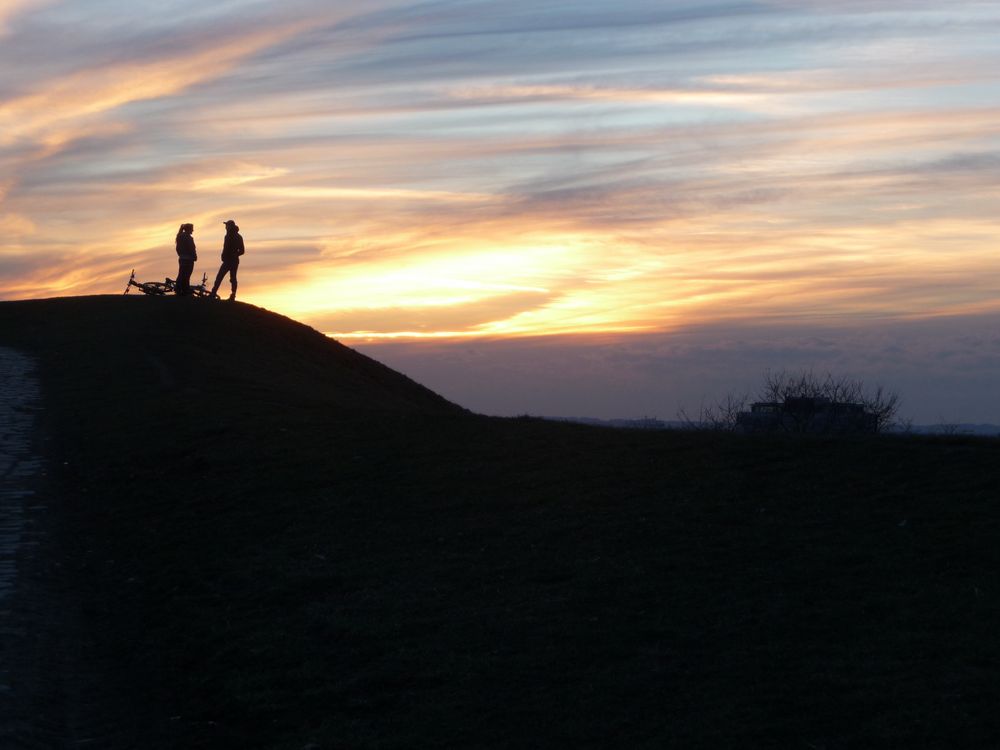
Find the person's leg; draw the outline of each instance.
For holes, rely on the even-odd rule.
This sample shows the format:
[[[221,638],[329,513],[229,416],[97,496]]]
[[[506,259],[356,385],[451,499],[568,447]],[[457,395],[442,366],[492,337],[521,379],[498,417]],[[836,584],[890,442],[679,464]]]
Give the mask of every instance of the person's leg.
[[[215,297],[228,269],[228,263],[224,261],[221,265],[214,282],[211,292],[211,296]]]
[[[231,291],[230,300],[235,300],[238,285],[237,276],[239,262],[236,261],[230,264],[230,273]]]
[[[190,279],[193,269],[194,261],[181,259],[179,262],[179,268],[176,283],[176,294],[180,296],[187,296],[190,292]]]

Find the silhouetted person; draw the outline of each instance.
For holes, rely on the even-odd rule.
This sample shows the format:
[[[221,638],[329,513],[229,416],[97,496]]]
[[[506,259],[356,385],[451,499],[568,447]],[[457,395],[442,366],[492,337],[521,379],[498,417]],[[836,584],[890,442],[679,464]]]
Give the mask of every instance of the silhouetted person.
[[[179,268],[176,281],[175,291],[178,296],[186,296],[191,293],[190,280],[194,265],[197,259],[195,243],[193,239],[193,224],[185,223],[180,226],[176,239],[176,250],[178,257]]]
[[[239,233],[239,228],[233,220],[226,220],[225,224],[226,230],[223,249],[221,257],[222,263],[214,283],[211,294],[212,298],[217,298],[217,291],[227,273],[230,277],[231,289],[230,301],[235,300],[237,289],[237,275],[240,257],[245,251],[243,238]]]

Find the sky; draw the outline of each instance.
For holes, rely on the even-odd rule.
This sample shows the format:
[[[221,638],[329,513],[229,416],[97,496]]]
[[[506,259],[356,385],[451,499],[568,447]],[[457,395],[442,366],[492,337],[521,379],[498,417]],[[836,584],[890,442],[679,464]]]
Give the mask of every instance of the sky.
[[[180,223],[193,222],[200,255],[194,278],[216,271],[225,218],[238,221],[247,246],[240,279],[240,299],[296,318],[399,369],[467,408],[493,414],[666,418],[728,393],[754,390],[766,370],[811,369],[883,384],[901,394],[903,416],[921,422],[1000,422],[1000,261],[996,245],[1000,191],[1000,2],[891,0],[681,2],[677,0],[488,0],[285,0],[167,0],[154,4],[107,0],[0,0],[0,300],[121,292],[132,268],[141,280],[175,274],[173,239]]]

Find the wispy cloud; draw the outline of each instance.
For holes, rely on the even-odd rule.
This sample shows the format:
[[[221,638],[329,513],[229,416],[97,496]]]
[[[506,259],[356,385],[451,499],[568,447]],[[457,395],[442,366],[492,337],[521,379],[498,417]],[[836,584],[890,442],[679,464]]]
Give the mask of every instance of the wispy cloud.
[[[38,8],[55,1],[56,0],[0,0],[0,37],[4,36],[10,33],[10,24],[17,16]]]
[[[8,147],[20,141],[35,142],[51,150],[90,132],[95,119],[133,103],[178,95],[195,85],[222,75],[248,56],[287,39],[302,28],[301,22],[230,39],[204,51],[184,50],[179,55],[87,69],[50,81],[27,94],[4,101],[0,106],[0,147]]]
[[[743,320],[906,319],[993,309],[990,276],[1000,270],[989,249],[999,227],[993,210],[1000,187],[997,49],[1000,10],[987,3],[872,2],[846,3],[626,1],[622,3],[457,2],[294,3],[232,2],[210,5],[178,0],[141,15],[119,0],[101,0],[86,15],[70,2],[1,4],[0,27],[12,30],[0,48],[0,228],[0,296],[115,291],[133,264],[151,278],[172,272],[172,238],[179,222],[194,221],[200,249],[220,243],[222,218],[238,218],[250,247],[243,288],[259,302],[305,318],[352,340],[412,334],[492,337],[674,330],[699,322]]]

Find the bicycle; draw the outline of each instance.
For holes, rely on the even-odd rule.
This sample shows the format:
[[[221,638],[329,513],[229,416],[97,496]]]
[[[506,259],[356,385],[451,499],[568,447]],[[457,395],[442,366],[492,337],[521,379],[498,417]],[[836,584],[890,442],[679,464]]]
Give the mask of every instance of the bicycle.
[[[167,294],[176,294],[176,281],[168,277],[162,282],[140,282],[135,279],[135,273],[133,269],[123,294],[128,295],[132,287],[139,289],[142,293],[152,296],[163,296]],[[197,297],[212,297],[211,293],[207,288],[207,274],[203,274],[201,284],[190,286],[190,295]]]

